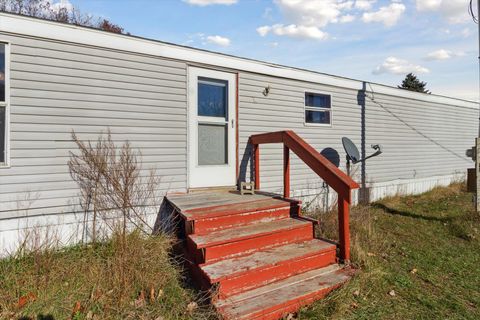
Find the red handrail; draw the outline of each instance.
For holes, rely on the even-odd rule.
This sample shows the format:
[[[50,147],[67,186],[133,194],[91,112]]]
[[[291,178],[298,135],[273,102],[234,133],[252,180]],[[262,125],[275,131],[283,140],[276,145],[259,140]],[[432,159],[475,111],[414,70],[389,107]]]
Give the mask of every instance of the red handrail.
[[[340,253],[340,259],[346,261],[350,261],[350,243],[349,220],[349,205],[351,202],[351,190],[359,188],[359,185],[347,175],[314,149],[313,147],[292,131],[279,131],[268,133],[258,134],[250,136],[250,142],[253,146],[254,158],[255,189],[260,189],[260,178],[259,145],[269,143],[283,143],[284,147],[283,168],[284,166],[284,197],[289,199],[290,193],[290,162],[289,151],[291,150],[329,185],[337,192],[338,196],[339,241]]]

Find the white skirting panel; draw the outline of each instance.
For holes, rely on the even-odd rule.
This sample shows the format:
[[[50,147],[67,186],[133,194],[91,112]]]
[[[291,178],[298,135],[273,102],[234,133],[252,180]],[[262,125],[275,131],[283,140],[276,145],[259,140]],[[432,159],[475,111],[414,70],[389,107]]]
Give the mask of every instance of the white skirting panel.
[[[373,183],[366,183],[365,194],[367,202],[373,202],[387,197],[391,197],[399,195],[406,195],[421,194],[439,186],[447,186],[455,182],[466,181],[466,173],[457,173],[453,174],[423,178],[407,179],[399,179],[387,182]],[[301,199],[303,203],[303,208],[309,210],[318,209],[324,211],[335,209],[337,202],[337,195],[334,190],[323,185],[319,184],[315,189],[313,188],[292,191],[292,196]],[[352,195],[354,205],[359,204],[360,194],[360,190],[355,190]]]
[[[458,173],[450,175],[411,179],[402,179],[386,182],[369,184],[369,194],[370,202],[379,200],[383,198],[399,195],[410,195],[423,193],[439,186],[447,186],[455,182],[461,182],[466,180],[466,173]]]
[[[61,247],[76,244],[82,241],[87,242],[91,240],[92,234],[92,220],[85,221],[84,213],[62,213],[57,215],[41,215],[0,220],[0,258],[14,254],[23,246],[27,249],[36,249],[45,248],[45,246],[54,246]],[[96,229],[97,238],[101,238],[111,233],[111,221],[105,223],[99,219]],[[148,213],[144,219],[149,226],[153,229],[158,213],[158,208],[152,208],[151,213]]]

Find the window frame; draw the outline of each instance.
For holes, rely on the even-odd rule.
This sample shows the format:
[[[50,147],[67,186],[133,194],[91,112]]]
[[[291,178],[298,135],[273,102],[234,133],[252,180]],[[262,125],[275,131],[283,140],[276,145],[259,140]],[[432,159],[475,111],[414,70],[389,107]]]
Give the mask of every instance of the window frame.
[[[5,161],[0,163],[0,169],[11,168],[10,149],[10,77],[10,53],[11,45],[10,41],[4,40],[0,38],[0,44],[5,44],[5,101],[0,101],[0,107],[5,107]]]
[[[333,123],[333,95],[329,93],[325,93],[324,91],[314,90],[304,90],[303,94],[303,98],[304,102],[303,103],[304,107],[303,114],[304,122],[304,126],[330,127],[332,127]],[[307,106],[306,103],[306,94],[308,93],[327,96],[331,97],[330,98],[330,109],[329,107],[330,115],[330,122],[328,123],[319,123],[307,122],[306,115],[306,111],[319,111],[319,107],[315,107]]]

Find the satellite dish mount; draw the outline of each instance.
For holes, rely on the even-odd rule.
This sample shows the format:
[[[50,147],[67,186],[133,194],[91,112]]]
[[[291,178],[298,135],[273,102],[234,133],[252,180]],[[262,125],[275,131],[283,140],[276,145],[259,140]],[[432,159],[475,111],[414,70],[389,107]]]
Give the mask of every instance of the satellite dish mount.
[[[350,177],[350,169],[351,163],[354,164],[361,162],[363,162],[370,158],[380,155],[382,153],[382,149],[381,145],[377,144],[372,144],[371,146],[375,151],[374,153],[362,159],[360,155],[359,151],[355,144],[348,138],[343,136],[342,141],[342,142],[344,149],[346,153],[347,167],[347,173]]]

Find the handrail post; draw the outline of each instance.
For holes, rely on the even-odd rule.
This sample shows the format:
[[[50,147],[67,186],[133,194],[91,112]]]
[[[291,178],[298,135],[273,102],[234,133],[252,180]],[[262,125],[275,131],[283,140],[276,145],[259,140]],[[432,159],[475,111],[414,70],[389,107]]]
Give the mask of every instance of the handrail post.
[[[285,198],[289,198],[290,196],[290,164],[289,149],[285,144],[284,147],[283,160],[284,186],[284,190],[283,197]]]
[[[339,232],[340,258],[343,262],[348,264],[350,260],[350,239],[349,216],[349,204],[344,198],[339,196],[338,201],[338,210]]]
[[[259,150],[259,146],[258,144],[254,144],[253,146],[254,162],[254,177],[255,189],[258,190],[260,189],[260,167]]]

